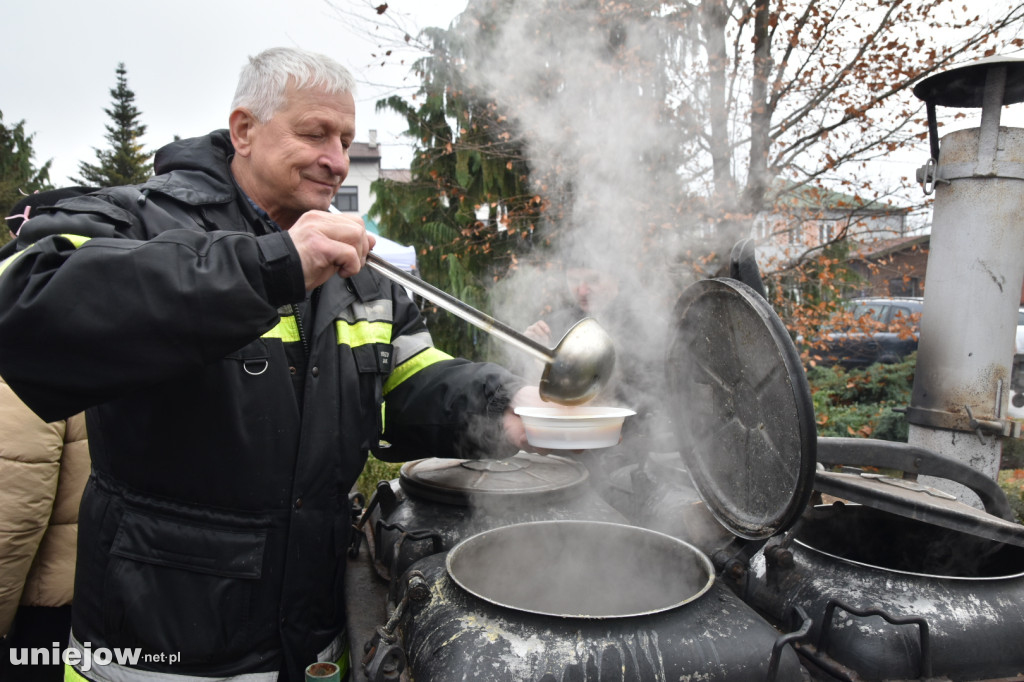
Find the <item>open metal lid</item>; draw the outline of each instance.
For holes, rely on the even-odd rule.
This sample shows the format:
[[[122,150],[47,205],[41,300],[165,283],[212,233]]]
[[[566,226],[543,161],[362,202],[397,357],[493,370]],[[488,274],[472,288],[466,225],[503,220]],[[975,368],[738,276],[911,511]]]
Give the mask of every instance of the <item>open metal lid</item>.
[[[731,279],[701,280],[684,290],[674,310],[675,334],[669,347],[667,372],[671,394],[677,402],[673,419],[686,465],[703,500],[715,517],[733,534],[751,540],[766,539],[789,528],[801,515],[812,493],[816,460],[816,430],[811,395],[798,353],[784,325],[767,302],[748,286]]]
[[[477,499],[513,498],[543,500],[549,502],[569,499],[580,494],[589,478],[589,473],[583,465],[565,457],[522,452],[505,459],[465,460],[461,459],[431,458],[408,462],[400,469],[399,484],[408,493],[420,499],[448,504],[467,505]]]
[[[818,443],[818,459],[823,465],[853,467],[855,472],[817,471],[814,487],[820,492],[894,514],[983,538],[1024,548],[1024,525],[1015,522],[1012,508],[997,482],[969,465],[942,454],[906,443],[857,438],[821,438]],[[916,480],[860,471],[861,467],[889,469],[950,480],[967,487],[977,495],[985,510],[978,509],[959,500],[949,493],[921,484]]]
[[[977,509],[946,495],[941,491],[906,480],[875,474],[862,473],[818,472],[815,487],[821,492],[849,501],[859,503],[872,508],[994,541],[1024,547],[1024,526]]]

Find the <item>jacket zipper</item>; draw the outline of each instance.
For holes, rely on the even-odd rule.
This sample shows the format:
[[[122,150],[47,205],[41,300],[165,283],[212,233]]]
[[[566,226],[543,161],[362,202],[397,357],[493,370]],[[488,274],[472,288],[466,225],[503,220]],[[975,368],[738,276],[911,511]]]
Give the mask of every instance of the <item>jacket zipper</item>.
[[[291,305],[292,311],[296,319],[297,327],[300,340],[306,360],[308,361],[311,355],[309,338],[307,336],[305,329],[304,321],[298,304],[292,303]],[[318,301],[321,288],[319,286],[313,290],[310,299],[310,309],[315,312]]]

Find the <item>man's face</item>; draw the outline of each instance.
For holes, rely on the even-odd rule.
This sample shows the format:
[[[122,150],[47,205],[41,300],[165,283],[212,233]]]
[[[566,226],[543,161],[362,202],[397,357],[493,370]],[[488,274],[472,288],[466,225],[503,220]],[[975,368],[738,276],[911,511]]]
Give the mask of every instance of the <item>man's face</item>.
[[[566,280],[570,292],[580,309],[587,313],[595,313],[602,310],[618,296],[618,283],[614,277],[598,270],[586,268],[569,268],[566,272]]]
[[[351,94],[329,95],[318,89],[295,89],[290,85],[286,93],[286,105],[265,123],[250,122],[246,130],[245,143],[236,145],[236,154],[245,158],[245,172],[238,180],[248,195],[286,229],[308,210],[327,210],[349,170],[348,151],[355,134],[355,104]]]

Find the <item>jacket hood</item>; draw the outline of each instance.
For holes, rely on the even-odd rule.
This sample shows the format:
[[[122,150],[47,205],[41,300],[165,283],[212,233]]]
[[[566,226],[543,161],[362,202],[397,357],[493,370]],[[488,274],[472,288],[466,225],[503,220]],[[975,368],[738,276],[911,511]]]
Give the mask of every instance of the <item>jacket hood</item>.
[[[166,145],[155,152],[154,171],[158,175],[177,170],[202,170],[208,173],[227,166],[229,158],[234,152],[228,129],[222,129],[213,132],[206,136],[177,140]]]
[[[163,147],[156,152],[154,163],[155,177],[146,182],[143,189],[165,193],[189,204],[224,203],[233,200],[235,183],[230,169],[230,160],[234,152],[228,129],[215,131],[205,136],[175,141]]]

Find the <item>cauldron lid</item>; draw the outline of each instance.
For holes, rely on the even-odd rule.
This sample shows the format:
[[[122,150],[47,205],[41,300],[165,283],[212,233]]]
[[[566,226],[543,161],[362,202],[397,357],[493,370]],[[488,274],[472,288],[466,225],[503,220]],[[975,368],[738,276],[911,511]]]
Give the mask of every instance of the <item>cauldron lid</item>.
[[[740,281],[722,278],[697,281],[683,292],[674,310],[675,333],[669,348],[667,372],[671,394],[678,398],[674,423],[685,463],[706,506],[729,531],[744,539],[763,540],[786,530],[799,518],[812,493],[816,459],[816,430],[810,390],[797,351],[783,323],[762,296]]]
[[[439,458],[430,458],[407,462],[400,470],[399,483],[405,491],[417,498],[447,504],[468,505],[472,499],[484,497],[491,498],[514,497],[518,500],[533,497],[549,502],[565,500],[581,493],[589,476],[587,469],[581,464],[567,458],[553,455],[546,456],[521,452],[510,458],[471,460]]]

